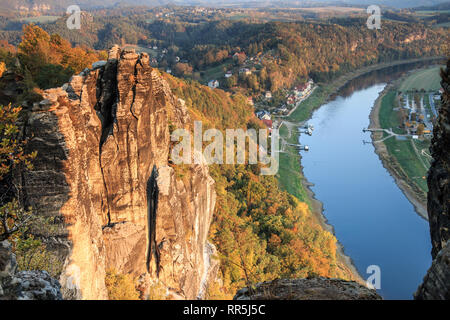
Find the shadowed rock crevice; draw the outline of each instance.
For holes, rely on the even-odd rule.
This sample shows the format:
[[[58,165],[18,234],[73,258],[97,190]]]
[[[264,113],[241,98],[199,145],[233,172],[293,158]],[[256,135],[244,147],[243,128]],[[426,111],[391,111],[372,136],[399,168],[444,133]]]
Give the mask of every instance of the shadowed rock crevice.
[[[156,166],[154,166],[146,188],[147,197],[148,217],[148,241],[147,264],[147,271],[151,274],[151,262],[153,257],[155,258],[156,272],[157,277],[159,277],[160,269],[160,251],[156,241],[156,222],[158,206],[158,201],[159,191],[157,182],[158,172]]]
[[[99,75],[97,81],[97,102],[94,107],[101,121],[102,128],[100,142],[100,153],[102,147],[108,136],[113,133],[113,128],[116,118],[117,105],[119,100],[119,95],[117,85],[117,77],[116,79],[118,61],[114,59],[115,60],[108,61],[104,69],[100,69]]]
[[[138,119],[133,110],[135,101],[136,99],[136,91],[138,83],[138,65],[142,65],[140,66],[143,67],[139,58],[136,63],[134,69],[134,84],[132,88],[133,95],[131,104],[130,109],[130,111],[133,116],[137,121]]]
[[[99,164],[101,169],[103,184],[106,194],[108,194],[108,187],[106,183],[103,171],[102,158],[101,156],[102,152],[102,147],[108,136],[113,134],[113,128],[116,118],[117,104],[119,100],[117,86],[117,77],[116,79],[118,60],[114,59],[108,61],[105,68],[100,69],[99,76],[97,82],[97,102],[94,108],[96,110],[102,126],[101,131],[101,135],[99,143]],[[106,204],[102,203],[102,206],[107,206],[107,226],[111,226],[113,223],[111,219],[109,202],[107,197]]]

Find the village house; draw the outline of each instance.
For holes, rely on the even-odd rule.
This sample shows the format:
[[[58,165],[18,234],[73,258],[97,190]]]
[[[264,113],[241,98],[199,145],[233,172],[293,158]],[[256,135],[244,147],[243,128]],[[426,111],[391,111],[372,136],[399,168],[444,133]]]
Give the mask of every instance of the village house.
[[[296,102],[295,96],[291,95],[289,96],[288,96],[287,100],[287,104],[292,105],[294,105]]]
[[[246,60],[246,56],[245,52],[237,52],[233,55],[233,59],[236,60],[238,60],[244,62],[242,61]]]
[[[261,110],[257,112],[256,111],[256,116],[261,120],[271,120],[271,117],[269,112],[265,110]]]
[[[272,93],[269,91],[268,90],[265,94],[265,98],[268,99],[272,99]]]
[[[219,81],[215,80],[212,80],[208,82],[208,86],[213,89],[218,88],[220,84],[219,85]]]
[[[239,74],[250,75],[252,74],[251,70],[247,68],[242,68],[239,70]]]
[[[280,113],[287,113],[288,111],[288,109],[286,105],[282,105],[281,107],[277,109],[277,112]]]
[[[269,130],[269,132],[272,132],[273,124],[272,120],[263,119],[262,121],[266,126]]]

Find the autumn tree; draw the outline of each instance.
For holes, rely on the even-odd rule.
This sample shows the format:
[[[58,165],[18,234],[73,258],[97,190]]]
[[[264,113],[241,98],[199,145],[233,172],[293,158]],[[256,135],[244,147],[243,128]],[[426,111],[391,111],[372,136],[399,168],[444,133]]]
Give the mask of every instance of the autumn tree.
[[[417,135],[422,135],[424,134],[425,126],[423,123],[420,123],[417,128]]]
[[[83,69],[91,67],[93,62],[100,60],[100,54],[92,50],[79,47],[72,47],[70,43],[57,34],[50,35],[38,26],[32,24],[23,26],[23,33],[22,40],[18,47],[18,55],[20,60],[24,66],[24,68],[30,72],[34,81],[40,88],[44,89],[60,85],[68,81],[72,74],[81,72]]]
[[[121,274],[114,270],[108,270],[105,279],[105,284],[107,289],[108,295],[109,300],[139,300],[139,292],[136,287],[136,284],[132,276],[128,274]]]
[[[10,238],[13,234],[22,230],[28,226],[31,219],[31,215],[28,211],[22,210],[15,199],[11,200],[10,196],[13,187],[11,175],[13,170],[20,167],[31,169],[31,161],[36,155],[36,153],[27,154],[24,150],[25,142],[18,139],[19,129],[17,123],[21,108],[15,108],[10,105],[6,106],[0,106],[0,181],[4,187],[0,199],[0,218],[1,222],[0,229],[0,241]]]
[[[189,64],[185,63],[177,63],[174,69],[175,75],[179,76],[183,76],[192,75],[193,69]]]

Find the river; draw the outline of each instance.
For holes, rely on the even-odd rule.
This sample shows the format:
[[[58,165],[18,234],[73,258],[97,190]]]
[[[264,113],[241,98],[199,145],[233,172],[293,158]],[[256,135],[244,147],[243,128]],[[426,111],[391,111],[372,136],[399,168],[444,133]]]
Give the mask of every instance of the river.
[[[383,166],[371,143],[371,137],[369,133],[363,133],[363,129],[369,126],[369,115],[376,99],[389,81],[418,65],[407,65],[399,67],[389,68],[363,76],[351,82],[330,102],[317,109],[308,123],[313,125],[315,129],[312,137],[301,135],[300,142],[310,147],[310,153],[302,153],[302,164],[306,179],[313,184],[311,188],[317,199],[323,203],[325,217],[333,228],[337,238],[344,247],[345,252],[353,261],[360,274],[366,279],[374,272],[366,273],[368,266],[376,265],[380,267],[381,275],[381,289],[377,291],[386,299],[411,299],[431,263],[431,246],[428,223],[416,213],[413,206],[404,195],[388,172]]]

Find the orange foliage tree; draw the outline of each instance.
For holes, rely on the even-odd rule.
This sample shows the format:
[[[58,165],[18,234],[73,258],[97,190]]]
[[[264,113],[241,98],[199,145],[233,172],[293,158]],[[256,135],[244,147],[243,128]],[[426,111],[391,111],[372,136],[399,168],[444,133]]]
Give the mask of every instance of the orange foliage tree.
[[[22,40],[18,47],[18,55],[27,72],[30,72],[33,79],[39,87],[44,89],[52,86],[56,86],[68,81],[72,74],[81,72],[84,69],[90,67],[92,63],[101,59],[102,55],[95,51],[79,47],[72,47],[68,41],[56,34],[50,35],[38,26],[31,24],[23,26],[23,33]]]

